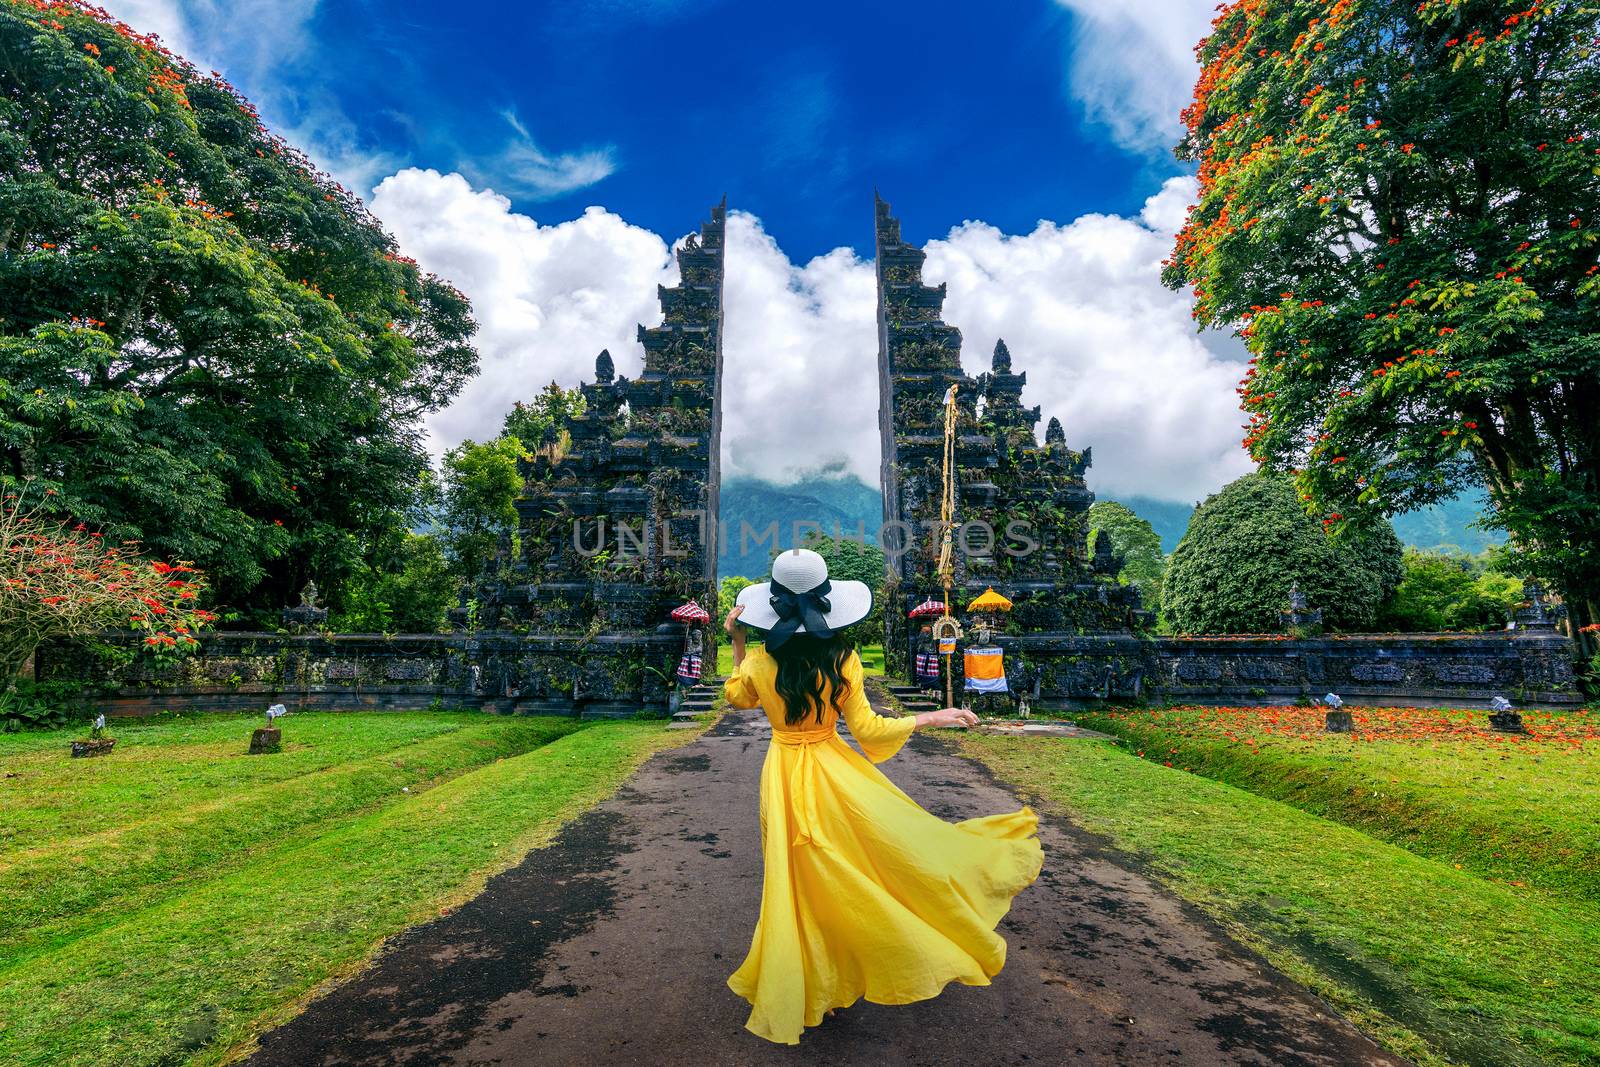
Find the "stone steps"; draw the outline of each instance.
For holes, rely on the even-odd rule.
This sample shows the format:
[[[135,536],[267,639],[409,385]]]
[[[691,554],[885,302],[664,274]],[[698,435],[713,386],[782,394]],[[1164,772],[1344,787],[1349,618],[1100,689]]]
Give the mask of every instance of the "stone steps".
[[[912,714],[923,711],[936,710],[943,706],[936,697],[915,686],[906,683],[885,681],[882,686],[897,700],[907,713]]]
[[[683,698],[672,717],[675,722],[693,721],[699,715],[710,713],[720,697],[724,678],[719,676],[706,678]]]

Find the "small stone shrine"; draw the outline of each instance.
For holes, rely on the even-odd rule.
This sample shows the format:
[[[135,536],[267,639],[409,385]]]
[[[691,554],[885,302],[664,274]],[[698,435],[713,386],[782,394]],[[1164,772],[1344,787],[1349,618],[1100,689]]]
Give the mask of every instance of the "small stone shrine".
[[[325,628],[329,617],[329,608],[318,604],[319,592],[314,581],[308,581],[300,593],[300,602],[296,605],[284,608],[281,613],[281,620],[284,627],[291,632],[300,633]]]

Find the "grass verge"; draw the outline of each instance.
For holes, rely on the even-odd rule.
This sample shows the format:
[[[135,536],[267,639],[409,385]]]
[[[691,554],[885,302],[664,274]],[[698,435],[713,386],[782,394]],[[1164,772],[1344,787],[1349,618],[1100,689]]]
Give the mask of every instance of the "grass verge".
[[[140,821],[250,789],[357,760],[484,722],[481,713],[393,713],[382,714],[298,713],[284,720],[285,751],[267,758],[246,755],[251,729],[262,724],[261,716],[236,714],[188,714],[113,721],[108,731],[118,742],[109,757],[73,761],[67,756],[70,740],[83,735],[83,728],[0,735],[0,806],[7,812],[0,824],[0,863],[12,852]]]
[[[1397,708],[1354,708],[1355,735],[1324,734],[1321,708],[1180,708],[1079,714],[1077,722],[1125,738],[1133,751],[1363,829],[1410,850],[1516,886],[1528,885],[1591,901],[1600,899],[1600,716],[1582,712],[1525,712],[1528,736],[1489,732],[1482,711]]]
[[[0,974],[29,956],[120,918],[131,903],[144,907],[182,892],[196,879],[210,879],[247,861],[261,846],[280,848],[294,837],[315,835],[341,819],[426,790],[463,772],[534,749],[579,728],[578,720],[567,718],[488,718],[478,715],[454,730],[361,759],[209,799],[172,811],[172,806],[139,820],[0,858],[0,898],[13,902],[0,913]],[[279,757],[234,757],[234,766],[267,763]],[[290,736],[305,733],[306,722],[294,721]]]
[[[382,939],[474,895],[486,878],[550,839],[561,824],[611,793],[651,753],[692,740],[696,731],[665,731],[659,723],[625,722],[597,723],[523,755],[502,759],[343,822],[326,833],[262,850],[238,867],[112,922],[0,974],[0,1062],[20,1067],[216,1063],[262,1030],[282,1021],[316,985],[357,969]]]
[[[1048,808],[1068,813],[1076,823],[1144,859],[1157,876],[1395,1050],[1422,1064],[1520,1065],[1600,1063],[1600,906],[1499,883],[1277,801],[1156,763],[1107,743],[975,735],[962,739],[963,749]]]

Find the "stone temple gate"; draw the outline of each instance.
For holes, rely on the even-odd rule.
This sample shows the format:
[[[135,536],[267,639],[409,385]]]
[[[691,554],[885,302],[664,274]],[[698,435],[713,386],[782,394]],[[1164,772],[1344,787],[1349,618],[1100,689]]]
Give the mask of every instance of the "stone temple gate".
[[[708,608],[716,604],[722,313],[726,204],[677,253],[681,283],[660,291],[664,323],[638,332],[646,357],[639,379],[617,378],[609,353],[600,353],[594,382],[581,386],[587,409],[571,430],[570,450],[560,455],[547,450],[526,463],[517,552],[503,578],[480,593],[479,615],[501,626],[544,632],[643,630],[659,625],[674,602],[696,596]],[[1021,404],[1026,375],[1014,372],[1003,341],[996,346],[990,371],[971,378],[961,368],[961,333],[940,319],[944,290],[922,284],[923,251],[902,241],[898,222],[880,198],[875,204],[884,541],[893,563],[888,604],[890,667],[904,667],[903,609],[933,590],[942,474],[944,393],[955,384],[959,402],[957,596],[994,584],[1015,601],[1014,626],[1028,632],[1134,632],[1147,621],[1134,588],[1116,583],[1120,563],[1103,541],[1095,554],[1087,545],[1087,511],[1094,498],[1083,482],[1091,454],[1067,449],[1060,424],[1052,419],[1042,445],[1035,436],[1040,410]]]
[[[1116,582],[1122,564],[1104,538],[1089,549],[1087,514],[1094,497],[1083,480],[1092,453],[1068,449],[1060,422],[1050,419],[1042,446],[1035,435],[1041,409],[1024,407],[1021,397],[1027,374],[1015,372],[1004,340],[997,342],[989,371],[973,379],[961,369],[961,332],[940,318],[946,288],[926,286],[922,279],[923,250],[905,242],[888,203],[875,198],[879,398],[885,551],[891,560],[891,595],[885,609],[887,664],[892,673],[904,673],[908,645],[903,632],[906,609],[938,590],[939,519],[943,484],[944,422],[943,399],[951,385],[957,388],[955,589],[951,595],[962,604],[991,584],[1015,603],[1007,624],[1027,634],[1132,633],[1148,625],[1135,588]]]
[[[636,380],[617,376],[610,354],[601,351],[569,439],[547,440],[524,463],[517,538],[503,546],[498,573],[453,615],[455,633],[435,634],[223,633],[206,637],[203,654],[166,665],[106,651],[129,635],[107,635],[97,646],[63,645],[40,651],[40,677],[74,680],[115,711],[249,707],[280,700],[296,707],[425,707],[435,702],[500,711],[624,715],[667,708],[669,683],[686,638],[682,626],[665,621],[672,605],[693,597],[713,613],[717,605],[725,203],[676,252],[680,281],[659,291],[662,325],[638,329],[645,365]],[[974,378],[961,370],[961,332],[941,319],[945,290],[922,282],[923,250],[904,242],[888,203],[875,202],[878,346],[884,547],[892,562],[882,606],[890,673],[904,673],[909,646],[905,610],[937,590],[935,537],[942,489],[943,398],[951,384],[958,389],[956,601],[961,604],[990,584],[1015,602],[999,637],[1012,683],[1046,703],[1152,699],[1234,703],[1306,700],[1334,690],[1351,702],[1480,704],[1499,694],[1527,703],[1576,704],[1570,646],[1532,594],[1512,632],[1478,635],[1344,635],[1321,639],[1154,637],[1135,590],[1116,581],[1121,564],[1103,539],[1087,545],[1089,450],[1071,450],[1056,419],[1038,441],[1039,408],[1022,405],[1024,381],[1003,341],[995,346],[990,369]]]
[[[549,446],[523,465],[527,489],[518,503],[519,537],[500,576],[478,592],[479,623],[497,630],[622,635],[674,631],[661,623],[674,603],[693,597],[712,610],[716,603],[724,262],[726,201],[678,251],[679,285],[659,290],[664,323],[638,332],[645,354],[643,373],[635,381],[617,376],[608,352],[599,354],[594,382],[581,386],[586,405],[564,454]],[[884,611],[889,668],[903,672],[906,656],[905,607],[934,590],[943,448],[942,398],[951,384],[959,389],[957,597],[968,597],[993,583],[1017,603],[1008,625],[1027,635],[1135,634],[1148,622],[1135,589],[1117,583],[1120,563],[1103,540],[1093,553],[1087,543],[1087,511],[1094,498],[1083,481],[1091,454],[1068,449],[1059,423],[1052,419],[1042,445],[1035,434],[1040,411],[1021,404],[1026,375],[1014,371],[1004,342],[996,345],[990,370],[974,379],[961,368],[961,333],[940,319],[945,289],[922,284],[923,251],[905,243],[886,202],[875,200],[884,543],[892,563]],[[1137,689],[1137,666],[1096,666],[1095,690]],[[652,661],[648,669],[665,673],[671,664]]]
[[[726,201],[714,208],[708,221],[675,252],[681,278],[676,286],[659,290],[663,324],[637,332],[646,357],[638,379],[618,378],[608,351],[597,356],[595,381],[581,386],[586,409],[571,428],[570,448],[564,455],[546,450],[523,464],[526,491],[518,502],[519,544],[508,576],[480,593],[479,614],[499,626],[546,632],[643,630],[656,627],[675,603],[694,597],[714,610],[717,601],[716,540],[720,464],[723,289]]]

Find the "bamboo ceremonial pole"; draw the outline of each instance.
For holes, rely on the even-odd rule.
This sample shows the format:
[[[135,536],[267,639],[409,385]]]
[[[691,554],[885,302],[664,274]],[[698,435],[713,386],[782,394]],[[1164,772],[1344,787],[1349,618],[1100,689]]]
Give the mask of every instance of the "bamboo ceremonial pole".
[[[956,397],[957,385],[951,385],[944,399],[944,430],[943,483],[941,503],[941,517],[942,537],[937,571],[943,590],[943,612],[938,629],[941,635],[945,632],[960,632],[950,612],[950,595],[953,583],[953,537],[955,502],[955,434],[957,419]],[[946,707],[954,707],[953,684],[953,651],[944,653],[945,672]]]

